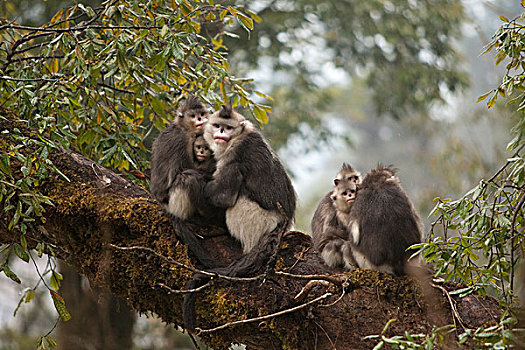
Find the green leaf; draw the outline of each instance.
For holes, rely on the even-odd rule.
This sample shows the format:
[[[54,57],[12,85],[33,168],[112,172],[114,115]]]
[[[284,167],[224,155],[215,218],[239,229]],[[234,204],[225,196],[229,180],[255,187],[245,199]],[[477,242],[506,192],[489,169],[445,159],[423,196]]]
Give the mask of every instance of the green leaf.
[[[10,176],[12,175],[12,170],[10,166],[10,161],[9,156],[8,154],[4,154],[0,156],[0,171],[1,171],[7,175]]]
[[[478,99],[476,100],[476,104],[477,103],[485,99],[492,91],[490,91],[478,97]]]
[[[65,323],[66,322],[71,319],[71,316],[66,307],[64,299],[57,293],[51,290],[50,289],[50,293],[55,307],[59,315],[62,319]]]
[[[50,279],[50,283],[53,289],[58,290],[59,290],[60,286],[60,282],[63,278],[63,276],[54,270],[52,271],[52,275]]]
[[[9,231],[10,230],[14,227],[16,227],[17,224],[20,218],[22,210],[22,202],[20,201],[18,201],[17,206],[17,208],[13,216],[13,217],[8,226]]]
[[[21,259],[27,263],[29,262],[30,258],[28,253],[27,252],[20,244],[16,243],[14,245],[14,250],[16,255]]]
[[[15,273],[10,269],[8,265],[1,266],[3,271],[6,276],[15,282],[19,284],[21,284],[21,281]]]

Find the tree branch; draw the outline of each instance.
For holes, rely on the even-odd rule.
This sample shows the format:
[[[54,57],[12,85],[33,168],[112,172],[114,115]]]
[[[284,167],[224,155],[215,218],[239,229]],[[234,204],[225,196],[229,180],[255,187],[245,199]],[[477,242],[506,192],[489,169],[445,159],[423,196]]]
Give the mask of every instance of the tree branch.
[[[289,232],[283,237],[276,259],[276,273],[270,272],[263,282],[256,271],[253,277],[239,279],[213,274],[213,283],[199,290],[184,291],[184,287],[195,272],[206,273],[187,251],[187,247],[179,242],[171,223],[147,191],[73,151],[61,150],[48,156],[55,166],[69,178],[69,183],[56,175],[50,175],[38,189],[55,203],[46,209],[44,222],[31,225],[25,236],[30,247],[34,247],[39,243],[52,246],[56,255],[88,278],[95,285],[106,287],[114,294],[124,299],[138,312],[155,312],[164,322],[182,327],[182,303],[184,292],[197,293],[197,324],[201,331],[202,340],[216,349],[228,349],[232,342],[245,344],[248,349],[331,349],[335,348],[368,349],[375,347],[374,341],[363,337],[373,334],[380,334],[386,323],[393,318],[400,320],[389,327],[390,334],[402,334],[406,331],[429,334],[434,326],[453,322],[448,300],[441,294],[426,298],[416,281],[407,277],[398,277],[362,269],[349,272],[331,269],[325,265],[311,246],[310,236],[300,232]],[[239,243],[229,236],[224,227],[204,222],[189,222],[188,226],[197,235],[202,236],[203,247],[212,258],[227,263],[241,256],[242,250]],[[455,299],[457,311],[466,327],[475,328],[501,316],[495,300],[465,297]],[[0,132],[0,147],[2,155],[17,142],[11,136],[15,127],[26,136],[39,137],[37,132],[30,130],[10,113],[0,110]],[[6,229],[13,211],[0,210],[0,244],[11,244],[19,239],[19,233]],[[294,298],[310,280],[323,280],[331,283],[314,285],[308,290],[309,302],[299,305]],[[21,166],[13,156],[11,162],[15,175]],[[324,305],[318,301],[334,297],[333,302]],[[460,287],[451,285],[443,285],[449,290]],[[321,328],[323,336],[316,336]]]

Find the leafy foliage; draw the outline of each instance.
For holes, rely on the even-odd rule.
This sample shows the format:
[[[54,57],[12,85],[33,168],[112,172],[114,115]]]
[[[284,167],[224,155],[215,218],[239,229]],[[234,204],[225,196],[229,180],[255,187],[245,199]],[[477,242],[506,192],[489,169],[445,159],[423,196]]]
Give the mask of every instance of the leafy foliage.
[[[318,88],[325,88],[336,77],[347,74],[351,78],[365,79],[377,114],[401,117],[413,111],[424,113],[429,105],[442,99],[444,91],[458,91],[467,85],[467,78],[459,67],[460,58],[454,48],[454,40],[460,37],[461,21],[465,18],[461,1],[429,1],[425,0],[381,1],[347,1],[309,0],[291,1],[281,0],[264,2],[253,0],[237,0],[236,3],[253,9],[264,20],[249,33],[239,26],[231,29],[244,40],[225,37],[225,42],[232,52],[231,64],[234,71],[245,72],[262,67],[264,72],[275,72],[270,79],[262,77],[263,83],[270,84],[271,93],[276,99],[275,110],[284,110],[287,114],[273,114],[272,128],[276,119],[283,118],[281,124],[288,123],[291,130],[298,131],[300,124],[296,120],[318,127],[320,118],[331,104],[331,96]],[[316,104],[315,99],[322,99],[326,101],[325,105]],[[282,101],[278,95],[287,98]],[[311,96],[318,93],[319,97]]]
[[[465,283],[467,287],[457,291],[461,296],[474,292],[495,294],[501,303],[510,312],[504,314],[499,324],[473,330],[468,328],[459,336],[459,343],[464,344],[468,341],[480,347],[504,348],[516,342],[516,333],[524,331],[517,328],[517,319],[513,316],[518,296],[523,299],[524,295],[518,295],[518,289],[522,288],[523,281],[517,279],[517,269],[525,266],[523,245],[525,238],[523,231],[524,223],[523,206],[525,202],[525,165],[523,152],[525,147],[524,133],[525,129],[525,81],[522,74],[525,69],[524,53],[525,49],[525,27],[519,23],[525,18],[525,13],[511,21],[504,17],[500,17],[504,23],[493,37],[485,52],[496,51],[496,64],[505,63],[507,70],[501,84],[491,91],[479,97],[478,102],[488,98],[486,106],[490,109],[496,104],[498,97],[506,98],[508,104],[518,103],[517,110],[521,115],[513,130],[515,137],[508,145],[507,149],[512,155],[500,169],[489,180],[481,180],[479,184],[458,200],[436,199],[437,203],[432,213],[438,218],[432,225],[429,243],[417,245],[426,259],[433,262],[436,269],[436,275],[443,275],[446,279]]]
[[[33,220],[31,213],[41,216],[44,204],[51,204],[34,190],[50,171],[58,172],[47,156],[57,147],[69,148],[71,144],[87,156],[103,165],[120,171],[143,170],[148,167],[150,136],[164,127],[181,99],[189,95],[197,94],[214,106],[232,100],[234,104],[246,107],[259,122],[266,123],[270,107],[252,101],[252,91],[242,86],[248,81],[234,77],[229,73],[225,47],[220,43],[227,32],[222,30],[211,37],[201,34],[202,27],[207,24],[226,26],[236,21],[245,28],[254,28],[252,14],[240,7],[216,5],[212,2],[188,1],[154,1],[149,5],[136,1],[106,1],[96,9],[80,4],[59,11],[48,23],[41,27],[22,26],[3,19],[0,28],[0,98],[2,108],[16,109],[27,125],[39,131],[40,141],[32,141],[18,133],[10,136],[19,143],[0,157],[0,193],[7,204],[4,210],[15,211],[9,228],[27,229],[23,220]],[[15,177],[11,168],[14,158],[21,172]]]
[[[8,111],[14,110],[21,119],[20,126],[11,133],[5,129],[0,136],[0,199],[6,216],[10,218],[8,229],[20,231],[20,241],[0,248],[4,251],[0,271],[17,283],[22,282],[7,264],[12,253],[27,262],[32,258],[24,235],[28,229],[38,230],[45,221],[45,206],[52,202],[38,191],[39,186],[53,173],[69,181],[51,162],[50,154],[58,148],[74,148],[104,166],[123,172],[146,171],[149,166],[149,153],[152,137],[170,121],[180,101],[189,95],[197,95],[214,108],[231,100],[234,106],[242,106],[261,124],[267,122],[270,107],[254,101],[253,96],[258,93],[258,99],[269,97],[248,87],[249,80],[237,78],[230,73],[223,36],[231,34],[225,29],[236,23],[246,30],[251,30],[260,17],[241,6],[223,6],[210,1],[170,0],[154,0],[146,3],[136,0],[109,0],[94,8],[80,3],[58,11],[49,22],[41,26],[22,25],[0,17],[0,118],[6,118]],[[61,278],[51,263],[44,273],[50,273],[49,288],[55,307],[64,321],[71,318],[58,292]],[[53,257],[53,246],[38,245],[38,254],[46,253]],[[54,343],[44,336],[39,347],[48,349]],[[30,301],[34,289],[28,289],[20,301]],[[219,29],[211,36],[204,30],[205,26],[214,26]],[[37,131],[37,135],[21,132],[27,127]],[[15,10],[5,3],[7,15]]]
[[[523,153],[525,142],[523,137],[525,119],[523,113],[525,97],[525,88],[521,73],[525,63],[521,57],[524,47],[523,27],[517,23],[521,17],[511,21],[503,17],[504,23],[488,46],[486,52],[496,49],[496,65],[508,58],[507,71],[501,84],[490,92],[479,97],[478,102],[490,96],[486,107],[491,108],[496,102],[498,96],[509,98],[509,104],[521,101],[517,109],[521,112],[519,121],[513,129],[515,136],[506,149],[513,154],[495,175],[487,180],[481,180],[478,186],[469,191],[463,198],[455,201],[437,199],[438,202],[433,212],[438,218],[432,227],[443,227],[440,236],[432,231],[430,244],[423,246],[423,251],[426,258],[435,261],[438,275],[442,273],[449,279],[467,282],[472,290],[494,291],[509,305],[514,299],[516,267],[521,264],[523,253],[521,249],[524,238],[522,231],[524,218],[522,212],[525,196],[525,175]]]

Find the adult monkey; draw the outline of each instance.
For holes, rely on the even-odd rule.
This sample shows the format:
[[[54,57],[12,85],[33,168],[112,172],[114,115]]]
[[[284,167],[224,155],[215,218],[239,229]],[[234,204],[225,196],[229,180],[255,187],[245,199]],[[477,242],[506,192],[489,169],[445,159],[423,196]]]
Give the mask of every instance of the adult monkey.
[[[188,228],[185,222],[196,214],[200,210],[206,207],[207,203],[203,199],[203,190],[205,182],[205,172],[196,170],[197,166],[194,156],[194,144],[198,134],[202,132],[203,127],[209,116],[207,109],[198,97],[189,97],[177,111],[177,115],[172,123],[159,134],[154,143],[151,161],[151,179],[150,188],[153,195],[159,202],[165,211],[171,215],[172,222],[183,243],[187,244],[190,250],[204,266],[211,268],[217,266],[216,262],[209,258],[209,254],[203,249],[199,240]]]
[[[414,252],[406,249],[414,244],[420,243],[422,239],[423,226],[420,217],[411,201],[402,187],[393,167],[387,167],[380,165],[367,173],[363,180],[349,216],[348,228],[349,234],[348,242],[350,263],[356,263],[358,267],[372,269],[397,275],[402,275],[415,270],[425,271],[426,267],[420,264],[419,259],[409,262],[409,258]]]
[[[241,115],[233,110],[231,106],[222,106],[222,109],[211,115],[204,131],[204,137],[212,149],[217,162],[212,181],[208,182],[205,189],[205,195],[214,206],[226,209],[226,224],[231,235],[240,241],[243,248],[243,256],[226,267],[212,270],[218,273],[230,276],[244,276],[256,273],[273,261],[282,233],[291,227],[296,209],[296,196],[291,181],[277,156],[257,129]],[[187,293],[184,300],[183,312],[185,327],[191,331],[195,328],[195,293]],[[193,289],[205,282],[207,277],[200,275],[195,275],[193,280],[187,284],[186,289]]]

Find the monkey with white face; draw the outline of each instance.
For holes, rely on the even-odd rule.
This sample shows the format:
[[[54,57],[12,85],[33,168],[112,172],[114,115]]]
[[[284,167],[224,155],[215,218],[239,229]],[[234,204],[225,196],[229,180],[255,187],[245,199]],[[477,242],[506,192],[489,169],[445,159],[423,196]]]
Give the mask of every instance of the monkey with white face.
[[[226,209],[226,225],[231,235],[241,242],[244,255],[224,268],[213,269],[214,272],[230,276],[245,276],[254,274],[272,263],[282,234],[291,227],[296,207],[296,197],[291,181],[279,159],[258,130],[240,114],[233,111],[232,106],[222,106],[222,109],[211,115],[204,131],[204,137],[210,146],[217,162],[212,181],[208,182],[205,189],[205,194],[213,206]],[[187,293],[184,298],[183,313],[185,327],[191,331],[195,326],[195,311],[196,293]],[[186,285],[186,289],[193,289],[205,283],[210,277],[196,274],[192,280]]]
[[[318,205],[311,222],[312,232],[312,238],[315,249],[320,252],[321,256],[327,265],[331,267],[335,267],[344,265],[346,260],[350,261],[344,258],[345,252],[345,243],[349,235],[347,228],[350,213],[357,194],[358,186],[361,181],[360,173],[348,164],[344,163],[342,167],[334,180],[334,187],[332,191],[325,195]]]
[[[221,110],[212,115],[205,127],[204,137],[210,146],[217,161],[217,168],[213,176],[213,180],[206,185],[205,193],[213,205],[226,209],[226,223],[231,235],[241,242],[244,254],[250,253],[259,243],[264,245],[268,235],[276,228],[279,223],[286,219],[291,223],[295,213],[296,199],[292,183],[277,156],[260,133],[254,126],[241,115],[232,110],[231,106],[223,106]],[[283,218],[278,205],[282,206],[283,211],[287,218]]]
[[[359,189],[359,193],[350,212],[348,227],[349,235],[347,244],[353,261],[361,268],[367,268],[398,275],[405,274],[407,261],[413,252],[406,249],[410,246],[421,242],[422,238],[423,226],[419,215],[402,187],[394,169],[390,167],[379,166],[366,174]]]

